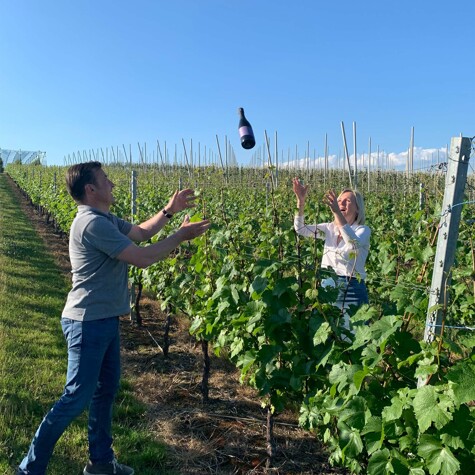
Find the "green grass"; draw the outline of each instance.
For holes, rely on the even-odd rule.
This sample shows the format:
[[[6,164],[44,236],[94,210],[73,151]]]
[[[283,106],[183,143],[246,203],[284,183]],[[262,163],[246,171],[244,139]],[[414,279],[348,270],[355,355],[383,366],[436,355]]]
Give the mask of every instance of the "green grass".
[[[67,353],[60,323],[60,316],[70,284],[62,275],[29,221],[19,206],[5,175],[0,173],[0,435],[0,474],[11,474],[25,454],[36,429],[44,416],[62,393],[67,365]],[[146,429],[145,407],[134,398],[132,382],[123,382],[117,401],[114,419],[114,448],[121,462],[129,464],[141,475],[159,474],[161,464],[165,456],[165,447],[155,439]],[[87,414],[83,414],[66,431],[57,444],[48,471],[48,475],[81,474],[87,458]]]

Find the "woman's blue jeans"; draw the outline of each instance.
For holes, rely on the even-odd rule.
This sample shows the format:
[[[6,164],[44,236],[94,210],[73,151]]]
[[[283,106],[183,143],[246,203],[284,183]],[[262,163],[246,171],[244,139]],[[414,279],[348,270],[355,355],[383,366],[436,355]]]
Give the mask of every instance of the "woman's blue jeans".
[[[352,305],[359,307],[364,304],[369,302],[367,289],[364,280],[360,279],[360,280],[354,277],[338,276],[336,285],[339,290],[336,305],[341,308],[348,308]]]
[[[93,463],[107,463],[113,459],[111,428],[113,402],[119,386],[120,374],[120,350],[119,317],[84,322],[63,318],[62,325],[68,348],[68,362],[67,379],[63,394],[42,421],[33,439],[27,455],[20,464],[20,468],[24,473],[34,475],[44,475],[55,445],[70,423],[89,406],[88,436],[90,459]]]
[[[338,296],[335,305],[341,309],[342,308],[343,326],[354,334],[354,329],[352,329],[349,316],[347,310],[351,306],[361,307],[361,305],[369,303],[367,289],[364,280],[359,280],[354,277],[338,276],[336,284],[339,290]],[[349,341],[346,337],[342,338]]]

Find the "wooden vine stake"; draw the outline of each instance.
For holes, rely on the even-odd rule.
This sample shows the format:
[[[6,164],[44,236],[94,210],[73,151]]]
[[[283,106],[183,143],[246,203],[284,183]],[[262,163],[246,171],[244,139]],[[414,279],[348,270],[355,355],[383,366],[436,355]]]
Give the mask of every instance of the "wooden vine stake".
[[[167,358],[169,354],[170,340],[171,317],[171,309],[169,304],[167,304],[165,312],[166,314],[165,326],[164,333],[163,342],[164,340],[163,349],[163,353],[165,358]]]
[[[269,403],[266,408],[267,410],[266,439],[266,449],[267,455],[266,468],[269,470],[272,466],[276,450],[274,434],[274,416],[271,405]]]

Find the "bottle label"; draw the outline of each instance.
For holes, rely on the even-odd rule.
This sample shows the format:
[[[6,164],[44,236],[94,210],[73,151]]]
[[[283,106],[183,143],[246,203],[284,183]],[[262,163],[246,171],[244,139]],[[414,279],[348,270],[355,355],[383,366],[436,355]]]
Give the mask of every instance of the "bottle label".
[[[239,128],[239,133],[240,137],[242,137],[246,135],[253,135],[253,132],[251,127],[245,126],[243,126]]]

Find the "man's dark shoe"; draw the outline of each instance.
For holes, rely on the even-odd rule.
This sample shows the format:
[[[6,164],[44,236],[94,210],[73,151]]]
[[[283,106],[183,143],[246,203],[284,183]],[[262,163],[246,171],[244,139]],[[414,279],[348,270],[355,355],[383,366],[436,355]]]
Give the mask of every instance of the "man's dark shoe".
[[[134,475],[134,471],[131,467],[121,464],[114,458],[111,462],[107,463],[98,463],[94,464],[89,461],[84,469],[83,474],[86,475]]]

